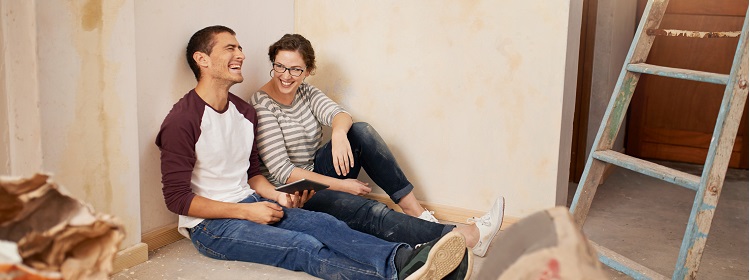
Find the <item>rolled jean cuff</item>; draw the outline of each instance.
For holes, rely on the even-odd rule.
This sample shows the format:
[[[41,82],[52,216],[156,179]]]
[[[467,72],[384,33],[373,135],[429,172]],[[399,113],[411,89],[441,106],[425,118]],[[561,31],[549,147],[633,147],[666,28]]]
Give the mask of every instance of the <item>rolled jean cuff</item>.
[[[391,200],[395,203],[398,204],[402,198],[412,192],[414,188],[413,185],[409,183],[409,184],[390,195]]]
[[[452,231],[452,230],[457,227],[455,225],[447,224],[446,224],[440,236],[442,237],[443,236]]]

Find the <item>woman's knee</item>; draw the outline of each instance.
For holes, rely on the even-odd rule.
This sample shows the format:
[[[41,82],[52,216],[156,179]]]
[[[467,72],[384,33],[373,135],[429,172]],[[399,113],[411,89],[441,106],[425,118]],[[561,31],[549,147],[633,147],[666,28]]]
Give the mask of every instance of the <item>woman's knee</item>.
[[[368,123],[364,122],[355,122],[352,126],[349,131],[348,137],[350,138],[350,141],[359,141],[368,146],[374,144],[382,142],[381,138],[377,131]]]
[[[351,134],[352,133],[359,134],[369,134],[373,132],[375,132],[376,133],[374,129],[369,123],[365,122],[356,122],[354,123],[353,123],[350,129]]]

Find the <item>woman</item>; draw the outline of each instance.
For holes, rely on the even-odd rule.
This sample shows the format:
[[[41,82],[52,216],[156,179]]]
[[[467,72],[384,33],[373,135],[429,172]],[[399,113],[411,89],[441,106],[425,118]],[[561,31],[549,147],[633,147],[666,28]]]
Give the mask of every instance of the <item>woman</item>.
[[[278,41],[269,47],[269,58],[272,64],[271,79],[251,97],[251,102],[256,109],[258,116],[257,140],[260,157],[265,167],[264,174],[273,184],[280,185],[296,181],[304,178],[328,185],[329,189],[318,192],[304,204],[303,209],[328,213],[347,223],[351,228],[377,236],[386,240],[417,244],[432,240],[452,230],[457,230],[466,236],[467,246],[474,247],[474,253],[483,257],[492,238],[497,232],[502,222],[503,200],[500,196],[490,212],[475,226],[455,226],[438,224],[432,214],[421,206],[413,194],[414,187],[407,179],[383,140],[373,128],[365,123],[353,123],[350,115],[318,89],[303,80],[315,72],[315,55],[311,43],[300,34],[286,34]],[[388,194],[392,200],[400,206],[406,215],[396,212],[379,202],[361,197],[372,191],[368,184],[356,179],[361,168],[365,169],[370,178]],[[330,126],[332,130],[331,141],[321,146],[322,125]],[[411,217],[418,217],[429,222],[425,222]]]

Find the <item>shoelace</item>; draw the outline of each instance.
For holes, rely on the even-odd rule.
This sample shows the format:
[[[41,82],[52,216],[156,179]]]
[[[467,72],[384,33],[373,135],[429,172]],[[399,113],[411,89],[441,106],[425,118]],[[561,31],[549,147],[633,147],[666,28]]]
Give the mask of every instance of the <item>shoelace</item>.
[[[430,242],[426,242],[424,243],[417,244],[414,246],[414,250],[415,250],[423,246],[424,245],[428,244]]]
[[[486,215],[480,218],[473,217],[475,218],[469,218],[467,219],[467,223],[473,222],[476,223],[480,223],[485,226],[490,226],[491,224],[489,215]]]

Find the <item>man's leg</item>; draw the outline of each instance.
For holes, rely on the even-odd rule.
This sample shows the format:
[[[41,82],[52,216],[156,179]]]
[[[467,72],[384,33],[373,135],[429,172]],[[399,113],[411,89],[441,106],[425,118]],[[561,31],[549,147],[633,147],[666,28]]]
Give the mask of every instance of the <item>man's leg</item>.
[[[327,279],[335,278],[356,279],[377,279],[390,278],[397,274],[394,262],[396,249],[401,246],[397,243],[387,242],[366,234],[351,230],[342,222],[329,215],[298,209],[285,209],[285,216],[279,223],[272,225],[264,225],[244,220],[232,219],[214,219],[206,220],[190,230],[191,241],[202,254],[216,259],[244,261],[270,265],[297,271],[304,271],[314,276]]]

